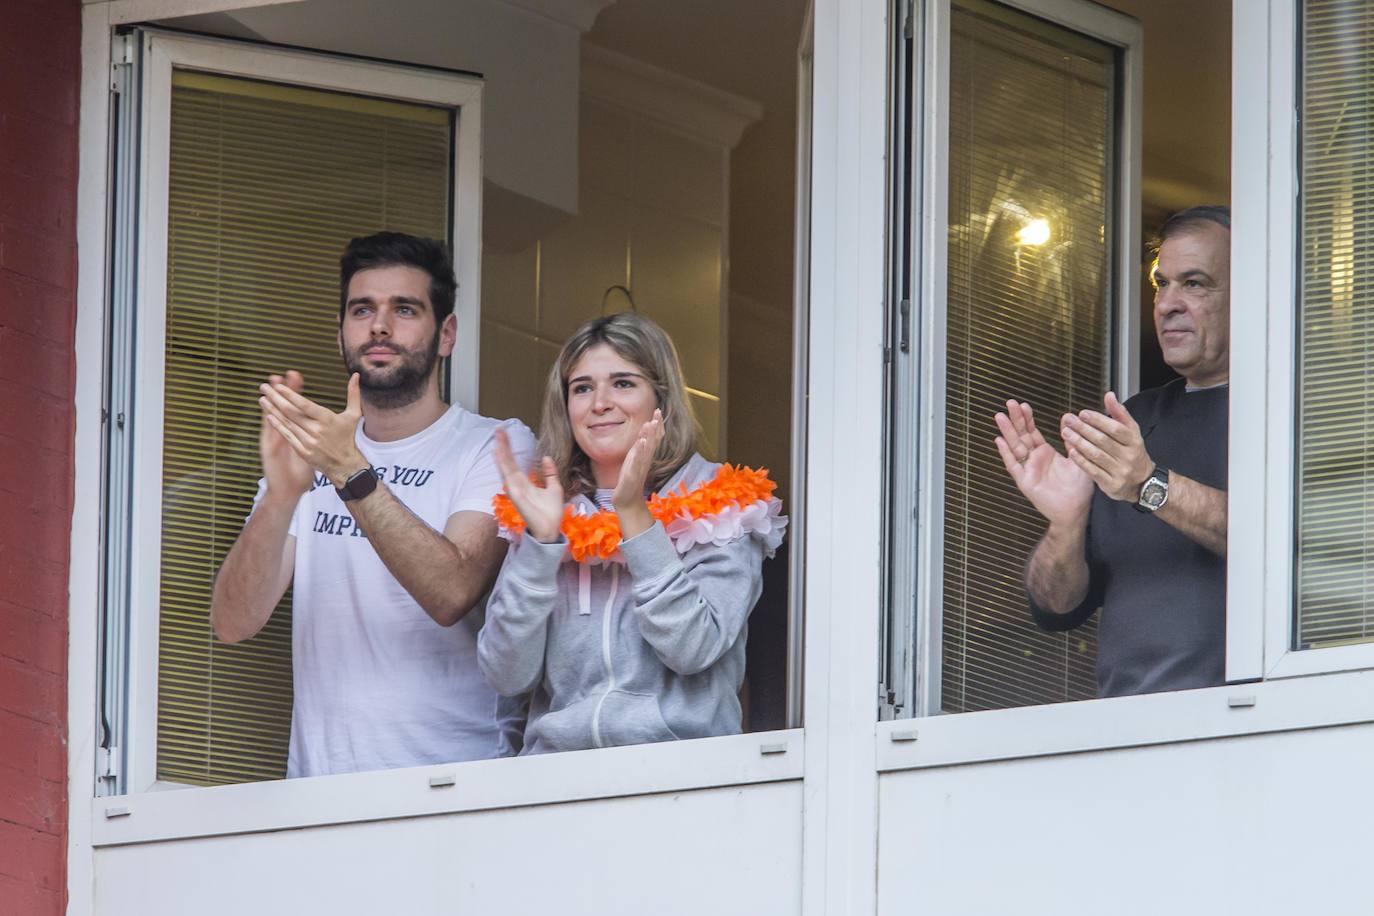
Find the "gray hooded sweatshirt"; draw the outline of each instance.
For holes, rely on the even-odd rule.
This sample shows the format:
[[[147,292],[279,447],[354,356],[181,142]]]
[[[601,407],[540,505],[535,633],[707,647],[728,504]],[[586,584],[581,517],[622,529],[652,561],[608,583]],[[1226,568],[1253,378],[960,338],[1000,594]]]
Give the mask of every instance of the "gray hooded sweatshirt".
[[[546,545],[525,534],[513,543],[487,605],[485,624],[478,638],[479,666],[493,688],[504,697],[532,693],[522,755],[740,733],[741,711],[737,696],[745,670],[746,620],[761,592],[761,561],[773,552],[762,536],[748,533],[725,545],[697,544],[680,555],[660,522],[619,546],[625,563],[580,564],[571,560],[564,540]],[[689,489],[713,477],[718,466],[695,454],[659,492],[666,493],[685,481]],[[573,501],[591,513],[598,508],[584,496]]]

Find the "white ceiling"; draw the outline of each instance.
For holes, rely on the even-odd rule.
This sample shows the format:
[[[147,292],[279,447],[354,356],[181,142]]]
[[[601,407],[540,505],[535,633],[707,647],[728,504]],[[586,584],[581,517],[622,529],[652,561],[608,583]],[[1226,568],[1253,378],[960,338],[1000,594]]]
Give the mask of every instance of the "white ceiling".
[[[1229,198],[1231,0],[1101,0],[1102,4],[1141,20],[1145,35],[1144,188],[1147,222],[1161,211]],[[790,133],[794,115],[796,51],[807,0],[616,0],[597,14],[586,40],[761,103],[772,130]],[[409,7],[411,16],[394,16],[394,22],[424,22],[419,9],[448,7],[448,0],[392,0],[391,6]],[[197,26],[230,33],[248,23],[227,17],[200,17]],[[592,11],[604,0],[556,0]],[[313,6],[329,9],[329,0],[314,0]]]
[[[797,53],[807,0],[618,0],[599,14],[587,40],[761,103],[766,110],[790,110],[795,103]]]
[[[1199,203],[1229,201],[1231,0],[1102,0],[1102,4],[1140,20],[1145,33],[1145,106],[1143,116],[1144,194],[1147,223],[1161,214]],[[587,37],[591,41],[761,102],[768,111],[790,110],[794,95],[795,53],[806,5],[804,0],[618,0],[601,13]]]
[[[1231,0],[1106,0],[1102,3],[1141,20],[1145,37],[1144,165],[1147,223],[1153,211],[1171,211],[1201,203],[1229,202],[1231,62]]]

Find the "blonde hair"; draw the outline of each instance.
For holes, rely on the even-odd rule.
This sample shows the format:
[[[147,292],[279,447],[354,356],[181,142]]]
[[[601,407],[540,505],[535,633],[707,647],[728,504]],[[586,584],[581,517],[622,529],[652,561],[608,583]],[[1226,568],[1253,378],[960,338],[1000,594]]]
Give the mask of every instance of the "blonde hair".
[[[569,374],[587,351],[603,343],[641,371],[657,396],[657,405],[663,414],[664,434],[654,456],[646,484],[655,492],[696,452],[700,429],[689,403],[677,353],[671,339],[655,322],[634,312],[623,312],[586,321],[565,343],[548,375],[539,440],[539,454],[553,458],[566,496],[592,494],[597,488],[590,461],[575,440],[567,407]]]

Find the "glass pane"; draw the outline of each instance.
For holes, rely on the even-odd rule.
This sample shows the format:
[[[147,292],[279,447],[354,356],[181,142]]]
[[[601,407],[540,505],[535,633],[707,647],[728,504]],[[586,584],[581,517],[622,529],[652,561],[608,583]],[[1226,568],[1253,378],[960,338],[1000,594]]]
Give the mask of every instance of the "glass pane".
[[[1299,613],[1296,639],[1300,649],[1374,640],[1374,273],[1374,221],[1374,116],[1374,9],[1364,0],[1312,0],[1304,4],[1302,115],[1302,195],[1299,438]]]
[[[1043,633],[1031,621],[1023,585],[1023,565],[1044,530],[1044,521],[1010,482],[994,447],[992,417],[1011,397],[1030,402],[1043,419],[1098,402],[1110,380],[1111,338],[1115,51],[1064,29],[989,2],[959,2],[952,9],[951,34],[948,337],[947,343],[942,708],[949,713],[1095,697],[1096,622],[1067,633]],[[1057,423],[1040,423],[1048,438],[1057,435]]]
[[[259,474],[257,385],[270,373],[300,368],[312,399],[341,410],[345,376],[337,349],[338,259],[349,238],[385,229],[447,239],[452,114],[445,110],[190,72],[177,72],[172,81],[171,128],[158,715],[158,778],[180,782],[210,784],[283,777],[292,706],[290,592],[260,635],[239,645],[220,644],[210,630],[208,612],[212,579],[248,514]]]

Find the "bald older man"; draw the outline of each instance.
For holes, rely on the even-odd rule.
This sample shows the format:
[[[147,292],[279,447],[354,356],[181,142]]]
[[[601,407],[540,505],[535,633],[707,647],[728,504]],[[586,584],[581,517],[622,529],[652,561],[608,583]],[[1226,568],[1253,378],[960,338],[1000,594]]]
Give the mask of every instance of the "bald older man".
[[[1122,405],[1110,391],[1104,398],[1104,411],[1085,410],[1059,418],[1066,454],[1059,453],[1038,431],[1030,404],[1012,401],[996,417],[999,453],[1018,488],[1049,524],[1030,558],[1025,575],[1033,619],[1043,628],[1055,631],[1078,627],[1101,608],[1097,671],[1100,696],[1115,696],[1218,685],[1224,681],[1230,275],[1230,220],[1228,208],[1204,205],[1177,213],[1163,225],[1153,279],[1156,290],[1154,320],[1165,362],[1183,377],[1167,385],[1142,391]]]

